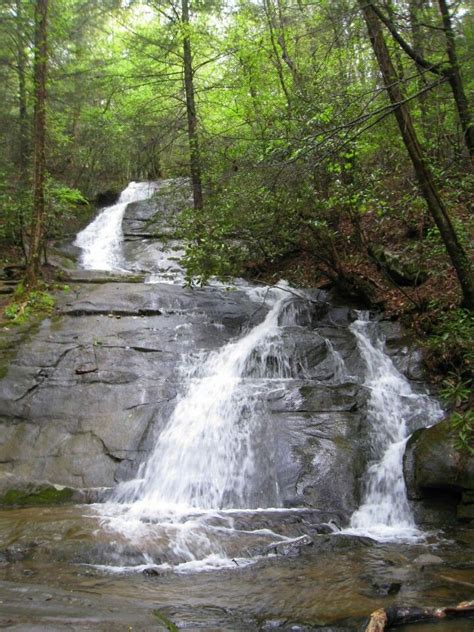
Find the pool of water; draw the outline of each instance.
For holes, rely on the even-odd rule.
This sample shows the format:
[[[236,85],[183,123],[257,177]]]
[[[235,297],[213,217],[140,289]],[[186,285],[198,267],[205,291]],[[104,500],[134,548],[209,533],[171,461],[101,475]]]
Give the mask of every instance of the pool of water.
[[[118,535],[103,527],[100,513],[92,506],[4,510],[0,512],[0,626],[15,630],[163,630],[176,628],[187,630],[302,630],[330,626],[332,630],[357,631],[373,610],[396,603],[411,606],[446,606],[470,599],[474,594],[474,530],[465,528],[429,536],[424,544],[381,544],[368,539],[334,534],[311,534],[312,544],[272,549],[262,534],[263,522],[270,531],[284,533],[286,538],[301,536],[311,522],[307,513],[248,514],[236,517],[236,550],[245,551],[250,564],[215,570],[176,572],[172,565],[167,569],[145,564],[127,572],[122,569],[140,561],[132,546],[125,546]],[[474,630],[474,621],[460,621],[403,627],[399,630],[433,630],[441,632]]]

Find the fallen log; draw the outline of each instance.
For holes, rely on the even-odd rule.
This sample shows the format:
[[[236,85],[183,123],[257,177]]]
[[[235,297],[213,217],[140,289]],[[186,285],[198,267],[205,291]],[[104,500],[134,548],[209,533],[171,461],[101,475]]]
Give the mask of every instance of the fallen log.
[[[367,626],[364,632],[384,632],[393,626],[397,626],[422,622],[435,622],[440,619],[447,618],[474,617],[474,601],[470,601],[461,603],[456,606],[438,607],[440,608],[430,607],[422,608],[414,607],[392,606],[387,608],[374,611],[371,615]]]

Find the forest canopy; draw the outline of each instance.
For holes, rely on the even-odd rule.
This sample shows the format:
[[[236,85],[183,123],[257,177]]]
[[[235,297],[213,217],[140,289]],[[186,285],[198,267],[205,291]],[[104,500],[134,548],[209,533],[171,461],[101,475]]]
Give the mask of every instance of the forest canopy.
[[[33,280],[40,274],[39,255],[48,241],[61,235],[70,217],[81,213],[85,202],[108,190],[120,191],[128,181],[190,176],[194,202],[181,218],[181,232],[187,243],[186,263],[190,279],[204,281],[212,275],[264,274],[291,261],[289,274],[311,283],[322,277],[368,299],[414,304],[421,312],[434,298],[474,308],[471,251],[474,133],[474,16],[470,3],[416,0],[370,2],[349,0],[303,2],[299,0],[180,1],[61,0],[4,0],[0,9],[0,73],[5,95],[0,105],[1,150],[0,155],[0,239],[27,260]]]

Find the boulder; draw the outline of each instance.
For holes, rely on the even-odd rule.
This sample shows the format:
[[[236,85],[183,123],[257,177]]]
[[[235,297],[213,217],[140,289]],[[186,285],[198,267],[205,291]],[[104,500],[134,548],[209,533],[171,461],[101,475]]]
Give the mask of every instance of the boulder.
[[[415,262],[404,259],[398,254],[393,253],[381,247],[370,247],[370,253],[377,263],[395,283],[401,286],[405,286],[416,287],[424,283],[428,277],[426,270],[420,269],[419,265]]]
[[[431,510],[438,499],[441,510],[445,508],[447,502],[451,501],[453,507],[457,506],[458,518],[469,519],[474,517],[473,507],[474,487],[474,458],[459,451],[456,447],[456,433],[451,424],[448,417],[433,426],[416,431],[411,437],[407,445],[404,457],[404,473],[407,485],[408,497],[413,500],[426,501]]]

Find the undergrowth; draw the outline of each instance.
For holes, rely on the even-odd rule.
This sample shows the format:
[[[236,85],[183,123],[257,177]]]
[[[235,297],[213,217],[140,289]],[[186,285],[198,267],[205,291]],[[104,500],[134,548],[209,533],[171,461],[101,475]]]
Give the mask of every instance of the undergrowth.
[[[455,435],[455,448],[463,453],[474,457],[474,314],[467,309],[457,308],[446,312],[433,310],[430,315],[431,319],[431,325],[428,329],[429,336],[426,343],[427,351],[426,358],[429,369],[440,377],[441,381],[440,395],[447,405],[451,412],[450,419]]]
[[[45,285],[34,290],[27,290],[21,282],[15,290],[12,301],[4,308],[4,315],[6,319],[15,324],[21,325],[26,323],[36,317],[43,317],[51,314],[54,309],[55,303],[55,299],[48,290],[48,286]]]

